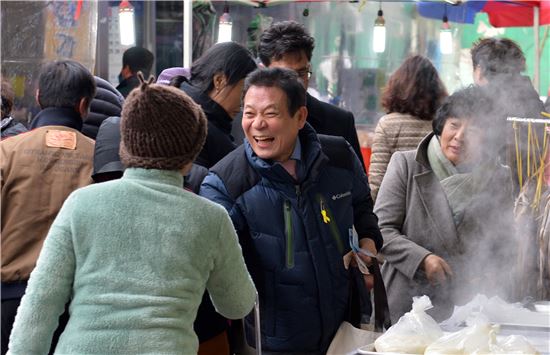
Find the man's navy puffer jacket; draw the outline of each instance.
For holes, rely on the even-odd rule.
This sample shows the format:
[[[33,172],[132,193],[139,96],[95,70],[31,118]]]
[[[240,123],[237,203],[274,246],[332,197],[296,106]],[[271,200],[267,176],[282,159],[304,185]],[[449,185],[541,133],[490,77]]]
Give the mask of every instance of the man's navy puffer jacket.
[[[349,152],[352,156],[354,170],[345,169],[336,162],[331,162],[323,152],[315,131],[306,123],[299,136],[305,173],[303,180],[297,183],[280,164],[271,164],[257,157],[247,141],[213,167],[201,186],[201,195],[224,206],[228,211],[237,230],[246,263],[259,293],[261,319],[262,349],[272,351],[289,351],[322,353],[326,351],[337,329],[347,315],[350,275],[344,267],[342,256],[350,251],[348,236],[349,229],[354,225],[360,236],[368,236],[374,240],[379,249],[382,245],[382,238],[372,209],[373,205],[367,179],[359,161],[348,143]],[[245,320],[248,344],[254,345],[253,318]],[[322,210],[326,211],[329,222],[323,219]]]

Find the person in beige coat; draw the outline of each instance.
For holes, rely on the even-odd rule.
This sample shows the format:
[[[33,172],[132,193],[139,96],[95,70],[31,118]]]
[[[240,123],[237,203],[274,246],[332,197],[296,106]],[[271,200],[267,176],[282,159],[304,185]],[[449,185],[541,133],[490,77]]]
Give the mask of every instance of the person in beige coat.
[[[466,303],[478,292],[489,296],[497,294],[506,298],[511,274],[510,262],[513,258],[513,204],[511,172],[508,167],[500,165],[497,153],[502,140],[488,128],[495,125],[487,100],[483,100],[479,87],[470,87],[450,95],[438,111],[434,124],[434,131],[424,138],[416,151],[396,152],[391,158],[386,175],[381,185],[374,211],[379,218],[379,225],[384,238],[384,246],[379,253],[386,259],[381,270],[387,291],[391,319],[393,324],[405,313],[411,310],[413,296],[429,295],[435,307],[428,312],[439,322],[450,316],[453,306]]]
[[[402,65],[392,74],[383,92],[381,102],[387,114],[381,117],[375,130],[369,174],[369,180],[372,196],[375,201],[377,194],[391,157],[394,152],[415,149],[422,138],[432,131],[432,121],[436,111],[443,99],[447,96],[447,92],[435,68],[428,58],[418,55],[407,58]]]
[[[0,141],[1,210],[1,240],[2,354],[6,354],[10,332],[21,298],[25,292],[31,271],[34,269],[46,235],[53,221],[68,195],[76,189],[90,184],[93,164],[94,141],[82,134],[83,120],[88,115],[90,104],[96,92],[96,86],[93,76],[82,64],[71,60],[61,60],[44,64],[40,73],[36,97],[41,109],[30,125],[32,130]]]

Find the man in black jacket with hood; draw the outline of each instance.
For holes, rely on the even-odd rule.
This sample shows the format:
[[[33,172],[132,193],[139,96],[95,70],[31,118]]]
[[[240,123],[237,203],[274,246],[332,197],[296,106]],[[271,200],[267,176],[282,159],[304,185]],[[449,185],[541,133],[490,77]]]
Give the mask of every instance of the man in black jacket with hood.
[[[308,34],[303,25],[293,21],[284,21],[273,24],[261,34],[258,50],[260,59],[265,67],[282,67],[296,71],[307,89],[311,72],[311,60],[314,47],[314,38]],[[307,121],[315,130],[319,134],[338,136],[345,138],[354,150],[364,168],[364,164],[357,135],[353,114],[340,108],[318,100],[309,94],[306,95],[306,105],[308,112]]]
[[[521,74],[525,69],[525,57],[518,44],[508,38],[486,38],[478,41],[471,48],[474,82],[483,88],[489,98],[493,99],[494,114],[501,119],[501,126],[495,128],[499,137],[507,140],[506,151],[501,154],[506,162],[512,169],[516,186],[519,193],[519,184],[513,126],[507,121],[507,117],[536,118],[543,118],[541,114],[544,109],[544,105],[529,78]],[[527,163],[527,150],[528,134],[527,126],[519,125],[519,134],[520,148],[522,152],[522,160]],[[539,144],[542,144],[544,131],[535,126]],[[522,176],[527,177],[527,166],[524,162]]]

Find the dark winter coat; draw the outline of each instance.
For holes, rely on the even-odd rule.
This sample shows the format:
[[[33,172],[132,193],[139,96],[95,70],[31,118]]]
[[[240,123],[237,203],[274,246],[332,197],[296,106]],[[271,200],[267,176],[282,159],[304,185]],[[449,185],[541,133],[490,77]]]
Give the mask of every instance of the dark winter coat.
[[[121,117],[109,117],[103,121],[97,133],[94,155],[94,165],[92,177],[96,182],[100,182],[122,177],[124,167],[120,160],[119,151],[121,138],[120,129]]]
[[[365,166],[363,160],[359,143],[353,114],[333,105],[323,102],[307,93],[306,105],[308,112],[307,122],[313,127],[318,134],[322,134],[336,136],[340,136],[346,139],[350,144],[357,155],[363,167]]]
[[[96,84],[96,94],[91,103],[89,114],[84,121],[84,125],[82,131],[83,134],[93,139],[96,139],[99,128],[106,118],[115,116],[120,117],[124,100],[124,98],[108,81],[96,76],[94,77]]]
[[[205,143],[195,162],[197,164],[205,167],[210,168],[224,157],[236,147],[234,140],[231,134],[232,122],[232,117],[217,103],[211,99],[208,95],[185,81],[180,87],[184,92],[192,98],[195,102],[201,106],[208,120],[208,130]]]
[[[347,314],[350,274],[345,270],[342,257],[350,251],[349,240],[349,228],[355,227],[360,236],[372,238],[380,249],[382,245],[381,236],[374,213],[367,179],[359,161],[348,147],[353,170],[345,169],[333,162],[322,152],[320,142],[311,126],[307,124],[299,133],[302,150],[302,161],[305,173],[303,179],[297,183],[280,164],[271,164],[259,158],[253,151],[248,140],[213,167],[201,186],[201,195],[223,205],[228,211],[238,232],[246,263],[256,285],[260,298],[262,342],[263,349],[273,351],[325,352],[337,329]],[[253,319],[245,319],[248,344],[254,344]],[[330,221],[325,223],[320,210],[326,211]]]
[[[392,325],[411,308],[413,296],[428,295],[435,307],[427,312],[440,322],[451,315],[454,305],[465,304],[477,293],[483,293],[489,296],[505,290],[505,284],[499,282],[507,279],[510,274],[510,266],[513,262],[513,204],[511,175],[508,167],[500,166],[492,176],[486,176],[490,183],[479,198],[473,198],[463,217],[463,221],[478,225],[477,233],[459,236],[447,198],[439,180],[431,168],[427,155],[428,144],[434,134],[430,134],[420,143],[418,149],[404,152],[395,152],[392,156],[376,200],[375,212],[379,218],[379,226],[384,238],[384,245],[380,254],[386,259],[381,269],[386,288]],[[444,258],[454,272],[451,280],[436,286],[430,285],[421,266],[425,257],[432,253]],[[503,289],[490,288],[496,284]]]
[[[492,79],[489,83],[482,87],[493,101],[493,113],[500,119],[502,123],[500,127],[495,127],[494,133],[496,137],[504,137],[506,144],[506,148],[501,152],[501,156],[508,166],[512,167],[512,172],[515,183],[515,194],[519,193],[519,183],[517,171],[515,133],[512,123],[506,121],[507,117],[536,118],[543,118],[540,112],[544,111],[544,105],[534,88],[528,77],[517,75],[503,75]],[[519,134],[520,150],[522,151],[523,169],[523,177],[527,176],[527,154],[528,130],[526,124],[518,123]],[[539,143],[543,142],[544,134],[543,126],[534,126]]]
[[[122,80],[116,88],[116,90],[126,98],[133,89],[139,86],[140,82],[136,74],[131,76],[126,79]],[[143,77],[147,77],[146,75]]]

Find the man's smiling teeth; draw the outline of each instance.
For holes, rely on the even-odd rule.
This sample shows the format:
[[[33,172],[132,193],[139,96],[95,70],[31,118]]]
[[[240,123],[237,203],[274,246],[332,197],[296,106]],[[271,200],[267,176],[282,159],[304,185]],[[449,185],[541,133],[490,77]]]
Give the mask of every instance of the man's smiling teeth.
[[[259,142],[267,141],[271,141],[275,138],[272,137],[264,136],[254,136],[254,139]]]

